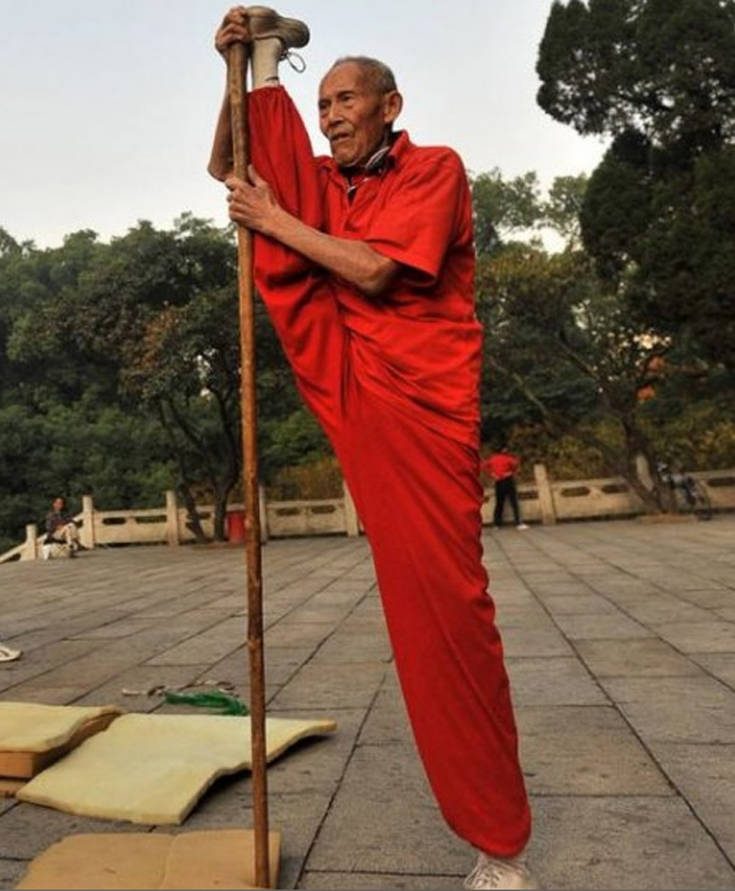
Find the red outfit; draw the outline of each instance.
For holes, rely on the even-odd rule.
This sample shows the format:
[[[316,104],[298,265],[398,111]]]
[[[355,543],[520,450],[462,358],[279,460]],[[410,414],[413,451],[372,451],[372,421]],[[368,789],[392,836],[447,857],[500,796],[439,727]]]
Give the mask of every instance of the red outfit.
[[[519,466],[520,462],[516,456],[506,452],[492,454],[489,458],[482,462],[482,469],[486,471],[495,480],[500,480],[508,478],[514,475]]]
[[[249,107],[254,166],[270,184],[282,206],[308,224],[339,237],[360,239],[404,266],[387,293],[373,300],[274,240],[258,235],[255,240],[255,278],[295,373],[302,394],[330,436],[370,542],[397,669],[419,751],[444,816],[457,833],[482,850],[500,856],[513,856],[524,847],[530,832],[530,814],[517,755],[517,737],[499,637],[482,560],[477,441],[481,329],[473,314],[473,259],[470,194],[460,159],[447,148],[415,148],[404,134],[399,135],[381,172],[362,180],[350,204],[344,179],[329,158],[314,159],[302,121],[282,88],[264,88],[251,93]]]

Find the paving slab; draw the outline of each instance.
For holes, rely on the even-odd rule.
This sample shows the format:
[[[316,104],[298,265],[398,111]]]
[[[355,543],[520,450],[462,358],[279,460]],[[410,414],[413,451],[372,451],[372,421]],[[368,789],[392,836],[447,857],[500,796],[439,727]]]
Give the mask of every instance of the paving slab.
[[[672,795],[673,789],[617,710],[612,707],[545,707],[519,707],[516,711],[520,740],[521,761],[529,790],[533,794],[585,796],[590,795]]]
[[[565,593],[544,597],[544,604],[552,616],[579,615],[594,615],[619,614],[617,607],[607,599],[600,595],[592,593],[586,586],[580,593],[572,594]]]
[[[673,622],[654,625],[652,627],[658,635],[684,653],[691,653],[722,652],[735,654],[735,622],[727,621],[709,621],[711,622],[688,623]]]
[[[277,710],[301,708],[313,708],[322,709],[359,707],[366,708],[370,705],[378,690],[388,668],[385,663],[359,663],[341,664],[336,670],[334,665],[317,663],[312,661],[305,665],[298,674],[283,687],[272,703],[272,707]]]
[[[386,679],[372,705],[363,724],[359,737],[359,743],[363,745],[383,746],[388,745],[404,745],[410,749],[413,743],[413,736],[408,719],[404,702],[397,685],[390,684]]]
[[[735,603],[735,592],[731,586],[692,591],[688,591],[681,594],[681,599],[689,603],[708,609],[724,609],[732,607]]]
[[[676,889],[735,889],[735,872],[725,856],[681,798],[614,797],[584,798],[564,796],[534,798],[535,839],[530,862],[535,871],[544,878],[544,887],[556,889],[608,889],[612,891]]]
[[[691,654],[691,658],[695,663],[727,685],[732,689],[735,689],[735,654],[704,654],[697,653]]]
[[[0,858],[0,887],[7,888],[13,888],[22,878],[28,866],[28,861],[24,860],[16,860]]]
[[[714,616],[709,611],[684,600],[662,592],[657,592],[644,595],[618,597],[616,601],[622,611],[633,619],[648,626],[670,622],[710,622]]]
[[[0,858],[19,859],[31,859],[54,843],[69,835],[85,832],[122,832],[133,831],[144,832],[151,828],[124,822],[116,822],[80,817],[43,807],[18,802],[2,815],[0,829]]]
[[[413,874],[466,873],[471,868],[473,858],[466,846],[459,845],[440,817],[424,776],[409,746],[395,745],[359,746],[353,755],[341,786],[318,836],[309,859],[309,868],[342,872],[390,872],[403,871]]]
[[[558,626],[569,640],[613,639],[622,640],[627,640],[635,638],[652,638],[652,632],[643,625],[617,612],[617,614],[579,615],[558,615],[554,618]]]
[[[717,517],[709,524],[644,525],[634,522],[574,524],[486,533],[484,552],[507,658],[536,826],[528,856],[542,886],[560,888],[735,888],[735,645],[735,562],[732,555],[735,517]],[[264,549],[267,701],[273,714],[336,718],[340,728],[336,736],[302,743],[269,768],[271,824],[283,831],[282,887],[365,889],[458,888],[474,860],[473,852],[447,828],[430,793],[414,745],[393,664],[369,551],[364,539],[320,538],[271,541]],[[23,660],[0,667],[0,699],[92,704],[115,702],[135,711],[194,711],[142,695],[122,697],[121,690],[216,680],[231,682],[239,696],[250,698],[245,655],[243,549],[194,547],[108,549],[85,553],[77,560],[0,566],[0,637],[25,648]],[[69,832],[140,828],[79,818],[4,799],[0,801],[0,889],[14,885],[30,857]],[[216,782],[181,829],[252,826],[250,777],[246,774]]]
[[[545,624],[540,628],[524,626],[510,626],[502,629],[502,638],[505,655],[509,657],[530,658],[568,656],[572,655],[571,647],[559,631],[550,624]]]
[[[588,705],[609,705],[609,699],[575,656],[563,656],[561,657],[533,658],[508,657],[506,663],[511,683],[513,701],[516,706],[551,705],[557,706]]]
[[[305,873],[299,887],[316,891],[344,891],[349,888],[355,891],[380,891],[380,889],[409,889],[417,891],[449,891],[462,888],[463,876],[456,875],[436,876],[376,873],[345,873],[309,870]]]
[[[735,821],[733,817],[733,803],[735,799],[735,745],[724,746],[653,743],[652,754],[680,793],[694,806],[696,814],[732,861],[735,861]]]
[[[622,711],[641,736],[647,740],[694,743],[735,743],[735,693],[724,685],[709,677],[636,678],[601,678],[600,682],[614,702],[618,703]]]
[[[701,671],[695,664],[664,641],[654,638],[645,639],[603,640],[580,640],[576,642],[576,651],[591,672],[598,678],[622,676],[651,676],[702,675]]]

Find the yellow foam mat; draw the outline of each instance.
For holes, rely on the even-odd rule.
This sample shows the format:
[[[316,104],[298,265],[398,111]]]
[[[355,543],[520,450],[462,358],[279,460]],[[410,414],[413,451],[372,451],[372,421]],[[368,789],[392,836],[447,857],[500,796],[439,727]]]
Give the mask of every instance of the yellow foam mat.
[[[66,744],[85,723],[104,715],[114,715],[121,714],[123,710],[115,706],[90,707],[56,706],[25,702],[11,702],[0,702],[0,752],[15,752],[42,753]]]
[[[250,717],[129,714],[119,718],[104,732],[89,739],[63,759],[30,781],[16,793],[17,799],[54,808],[77,815],[147,824],[179,824],[184,820],[204,792],[218,777],[251,768]],[[334,721],[266,718],[267,759],[271,761],[296,742],[306,737],[331,733],[337,729]]]
[[[131,889],[234,889],[255,889],[254,846],[253,830],[223,830],[194,832],[177,835],[134,833],[79,835],[70,836],[52,846],[32,861],[24,878],[16,887],[22,889]],[[269,832],[270,887],[277,886],[280,851],[280,832]]]

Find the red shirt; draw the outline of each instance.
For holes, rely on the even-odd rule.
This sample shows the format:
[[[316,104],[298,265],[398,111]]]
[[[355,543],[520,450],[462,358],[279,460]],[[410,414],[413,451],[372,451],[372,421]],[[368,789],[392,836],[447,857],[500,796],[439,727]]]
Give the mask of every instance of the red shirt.
[[[479,379],[483,331],[474,314],[474,254],[471,198],[467,177],[459,156],[447,147],[414,147],[405,132],[399,134],[380,171],[361,180],[350,203],[347,193],[347,180],[328,156],[316,160],[323,181],[328,234],[365,241],[378,252],[398,262],[403,267],[387,291],[378,298],[369,298],[347,282],[341,282],[338,294],[346,327],[352,332],[353,357],[363,385],[432,428],[460,441],[476,446],[479,424]]]
[[[501,480],[513,476],[520,464],[519,460],[516,456],[506,452],[492,454],[488,459],[482,462],[481,467],[495,480]]]

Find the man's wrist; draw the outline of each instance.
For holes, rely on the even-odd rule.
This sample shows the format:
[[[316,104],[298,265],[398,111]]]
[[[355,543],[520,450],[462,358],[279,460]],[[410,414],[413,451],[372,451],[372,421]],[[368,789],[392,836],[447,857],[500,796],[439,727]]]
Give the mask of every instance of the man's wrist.
[[[289,232],[292,231],[293,224],[296,219],[281,206],[277,204],[271,211],[265,225],[261,230],[263,234],[276,240],[287,243]]]

